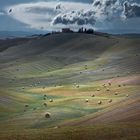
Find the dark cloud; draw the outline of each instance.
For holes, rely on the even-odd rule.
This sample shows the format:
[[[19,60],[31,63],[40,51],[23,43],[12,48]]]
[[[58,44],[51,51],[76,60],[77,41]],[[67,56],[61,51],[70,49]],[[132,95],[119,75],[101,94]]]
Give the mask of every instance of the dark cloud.
[[[106,7],[111,6],[111,5],[116,3],[118,1],[116,0],[107,0],[105,3]]]
[[[72,11],[68,13],[64,14],[61,14],[55,17],[52,23],[54,25],[60,24],[67,25],[74,25],[72,24],[82,26],[87,25],[92,26],[94,25],[96,21],[95,22],[94,12],[90,10],[88,11],[84,11],[80,10],[82,11]]]
[[[135,2],[134,4],[134,0],[128,0],[126,3],[126,0],[101,0],[94,0],[90,10],[84,10],[84,9],[80,11],[74,11],[63,13],[61,13],[54,18],[52,23],[55,25],[61,24],[64,25],[75,25],[84,26],[89,25],[93,27],[94,27],[95,23],[99,21],[102,22],[112,22],[112,21],[117,19],[121,21],[124,16],[128,18],[137,17],[139,17],[140,15],[140,5]],[[59,6],[58,4],[58,9],[61,9],[61,5]]]
[[[125,2],[124,5],[124,14],[126,18],[129,18],[140,17],[140,4],[134,3],[131,4],[130,2]]]
[[[101,6],[102,4],[100,0],[98,0],[94,2],[93,5],[94,6]]]

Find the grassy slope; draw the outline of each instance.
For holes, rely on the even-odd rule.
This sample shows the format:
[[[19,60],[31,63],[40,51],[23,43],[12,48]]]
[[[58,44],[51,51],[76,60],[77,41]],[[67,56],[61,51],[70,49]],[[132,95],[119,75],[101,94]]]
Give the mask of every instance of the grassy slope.
[[[59,35],[55,35],[28,40],[25,40],[25,43],[13,44],[7,49],[8,45],[2,46],[2,49],[0,53],[0,112],[1,110],[0,119],[0,129],[3,130],[1,137],[4,139],[11,137],[11,133],[13,133],[12,137],[14,138],[17,130],[25,131],[25,135],[27,135],[27,139],[31,139],[29,135],[33,133],[47,136],[45,129],[51,133],[51,130],[46,128],[53,128],[56,126],[61,126],[57,131],[61,138],[63,131],[65,132],[64,136],[64,140],[67,132],[71,134],[71,128],[63,128],[70,126],[77,126],[82,125],[86,126],[91,124],[90,128],[85,128],[85,133],[90,133],[91,137],[96,135],[91,133],[92,130],[99,134],[104,129],[108,135],[111,128],[118,133],[118,137],[121,137],[121,133],[120,129],[115,122],[121,122],[125,129],[129,131],[129,127],[134,126],[133,131],[137,132],[130,135],[136,134],[135,138],[137,137],[139,130],[135,122],[139,124],[140,120],[139,119],[140,114],[139,105],[140,77],[139,70],[140,50],[139,46],[140,42],[139,38],[134,39],[134,38],[105,37],[82,34],[63,34]],[[97,132],[92,126],[101,123],[113,124],[106,129],[107,125],[99,127],[97,126]],[[47,120],[44,116],[45,112],[51,112],[51,118]],[[74,132],[73,140],[75,138],[78,132]],[[98,101],[102,101],[102,105],[98,105]],[[49,102],[49,99],[53,99],[55,102]],[[103,83],[107,85],[107,87],[102,87]],[[48,96],[44,101],[44,94]],[[110,87],[107,82],[112,82]],[[47,108],[42,104],[47,103]],[[84,131],[77,128],[79,132]],[[108,87],[111,91],[106,91]],[[88,99],[88,104],[84,101]],[[29,107],[24,107],[27,103]],[[117,86],[121,84],[121,88]],[[100,88],[100,92],[96,90]],[[118,95],[114,94],[118,91]],[[91,97],[94,93],[95,97]],[[14,128],[15,132],[11,132]],[[8,136],[4,134],[8,132]],[[57,132],[55,137],[58,137]],[[112,99],[111,103],[108,102]],[[32,139],[35,139],[33,135]]]

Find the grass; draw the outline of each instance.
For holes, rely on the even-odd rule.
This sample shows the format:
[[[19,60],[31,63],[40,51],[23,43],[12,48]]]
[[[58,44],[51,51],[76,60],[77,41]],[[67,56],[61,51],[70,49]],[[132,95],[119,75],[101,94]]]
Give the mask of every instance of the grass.
[[[127,59],[123,59],[122,56],[126,58],[133,55],[130,50],[134,53],[135,52],[129,43],[125,43],[129,46],[124,47],[120,47],[126,44],[121,41],[117,45],[116,42],[117,38],[114,38],[109,41],[103,37],[92,38],[92,36],[87,36],[83,37],[85,42],[81,49],[78,44],[79,36],[74,39],[72,35],[73,40],[78,43],[75,47],[67,48],[74,43],[68,42],[58,49],[57,47],[48,52],[46,49],[43,53],[36,55],[32,54],[29,58],[21,55],[17,61],[7,60],[8,55],[0,66],[3,68],[0,70],[0,135],[0,139],[5,140],[19,140],[33,140],[42,139],[52,140],[56,139],[61,140],[91,140],[95,139],[112,140],[138,140],[139,132],[139,120],[137,123],[125,121],[121,123],[117,122],[101,124],[91,123],[92,125],[87,125],[86,123],[89,119],[101,116],[108,111],[116,110],[119,107],[126,107],[132,102],[136,102],[139,95],[140,88],[138,83],[139,79],[139,75],[138,66],[133,63],[133,61],[127,61]],[[45,116],[46,111],[51,113],[51,118],[46,120]],[[60,48],[67,49],[66,53],[62,53]],[[107,83],[111,81],[112,85],[110,87]],[[102,87],[104,83],[108,86],[106,88]],[[98,105],[98,101],[102,101],[102,105]],[[131,40],[126,40],[123,42],[131,42]],[[89,46],[87,51],[85,44]],[[118,95],[114,95],[116,91],[118,91]],[[44,38],[40,43],[45,42]],[[132,40],[132,44],[135,46],[135,43]],[[139,109],[132,106],[132,109]],[[79,126],[80,123],[84,124],[83,126]],[[111,91],[106,91],[108,87]],[[60,128],[55,128],[56,126],[60,126]],[[87,69],[85,69],[85,65],[87,65]],[[122,85],[126,82],[126,86]],[[117,86],[121,83],[121,87]],[[100,92],[96,90],[100,88]],[[93,93],[96,97],[92,97]],[[53,98],[53,102],[49,101]],[[28,108],[24,106],[28,104]],[[36,44],[33,40],[34,46]],[[136,52],[140,51],[138,48]],[[87,98],[89,101],[85,102]],[[112,99],[111,103],[108,102]],[[45,50],[47,47],[45,44]],[[15,54],[11,54],[13,57]],[[137,59],[133,60],[137,62]],[[127,93],[129,97],[126,97]],[[46,103],[46,108],[44,105]],[[128,103],[124,102],[128,101]]]
[[[87,127],[87,126],[83,128],[79,127],[74,127],[76,128],[70,127],[59,128],[43,129],[31,129],[25,130],[27,129],[15,130],[11,130],[7,132],[1,130],[0,139],[5,140],[28,140],[39,140],[37,139],[46,140],[55,140],[53,139],[62,140],[97,140],[101,139],[106,140],[139,140],[140,126],[140,124],[125,124],[121,123],[119,124],[110,124],[106,125],[104,124],[100,125],[96,125],[92,127]]]

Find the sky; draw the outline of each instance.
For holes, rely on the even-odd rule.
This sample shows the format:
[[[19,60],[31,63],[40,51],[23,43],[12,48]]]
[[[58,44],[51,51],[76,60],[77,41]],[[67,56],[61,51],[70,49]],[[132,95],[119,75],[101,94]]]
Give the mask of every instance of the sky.
[[[62,0],[6,0],[0,0],[0,31],[30,31],[28,32],[37,31],[45,31],[60,30],[63,28],[70,28],[77,31],[80,27],[91,28],[108,32],[121,33],[127,32],[140,33],[140,0]]]

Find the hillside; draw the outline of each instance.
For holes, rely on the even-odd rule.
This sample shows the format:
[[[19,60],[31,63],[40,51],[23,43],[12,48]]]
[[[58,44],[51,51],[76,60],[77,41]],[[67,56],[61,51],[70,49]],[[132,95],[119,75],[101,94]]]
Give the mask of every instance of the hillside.
[[[19,139],[13,130],[18,130],[22,131],[22,135],[19,131],[19,136],[23,135],[27,136],[27,139],[36,139],[35,137],[31,137],[30,134],[49,136],[53,131],[52,129],[56,128],[56,138],[58,132],[63,138],[63,132],[71,134],[71,130],[74,126],[75,130],[72,139],[76,139],[76,131],[80,135],[80,131],[84,129],[85,133],[92,132],[94,126],[96,126],[99,133],[104,130],[103,137],[97,137],[98,138],[103,139],[105,133],[109,134],[109,128],[113,131],[112,138],[115,132],[116,139],[124,138],[121,134],[121,129],[125,129],[125,133],[129,133],[129,129],[132,125],[134,133],[129,135],[130,138],[136,138],[140,131],[138,126],[140,125],[140,70],[140,38],[117,36],[113,36],[111,35],[107,37],[103,36],[77,33],[63,33],[46,36],[40,36],[32,38],[25,38],[4,40],[0,40],[0,121],[0,129],[2,130],[1,139]],[[44,118],[47,112],[50,114],[49,118]],[[44,131],[49,131],[49,134],[45,134]],[[92,133],[90,135],[89,139],[92,139]],[[68,139],[67,136],[64,135],[64,139]],[[107,140],[112,139],[106,136]],[[118,127],[122,124],[122,128]],[[131,136],[135,133],[135,137]],[[80,128],[76,127],[84,126]]]

